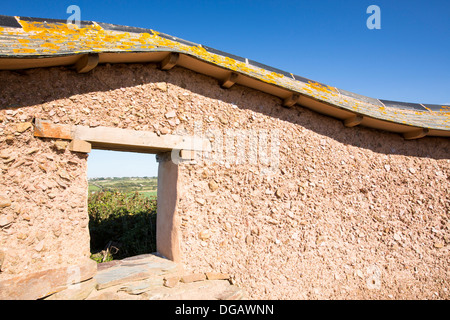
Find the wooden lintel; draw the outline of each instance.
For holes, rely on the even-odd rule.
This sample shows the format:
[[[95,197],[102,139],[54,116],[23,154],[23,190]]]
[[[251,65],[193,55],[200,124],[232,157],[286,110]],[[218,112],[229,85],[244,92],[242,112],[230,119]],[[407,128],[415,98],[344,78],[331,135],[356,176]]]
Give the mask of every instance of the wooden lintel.
[[[291,108],[292,106],[296,104],[300,97],[300,95],[295,93],[285,99],[284,100],[282,106],[287,108]]]
[[[85,126],[74,126],[72,130],[74,139],[89,141],[94,147],[98,145],[103,147],[112,146],[118,146],[126,149],[127,147],[159,150],[160,151],[176,149],[180,149],[206,151],[210,151],[211,147],[210,146],[209,140],[190,136],[170,135],[162,135],[160,136],[153,132],[149,131],[139,131],[133,130],[99,126],[93,128]]]
[[[91,144],[88,142],[81,140],[73,140],[68,144],[70,145],[68,147],[70,151],[84,153],[90,153],[91,151]]]
[[[221,87],[227,89],[228,89],[235,84],[238,77],[238,74],[233,72],[231,72],[225,79],[220,82]]]
[[[179,59],[179,53],[175,52],[170,52],[167,57],[162,60],[160,64],[160,69],[163,70],[169,70],[173,68],[177,63]]]
[[[358,125],[363,121],[364,117],[361,115],[355,115],[353,116],[348,118],[344,120],[344,125],[347,127],[353,127]]]
[[[61,139],[70,140],[72,139],[71,127],[70,125],[54,124],[49,121],[39,119],[35,119],[34,124],[34,136],[36,137]]]
[[[419,129],[410,131],[403,134],[404,139],[409,140],[417,139],[425,137],[429,132],[429,129],[425,128],[421,128]]]
[[[159,135],[150,131],[142,131],[100,126],[92,128],[92,127],[76,125],[54,124],[49,121],[37,119],[36,118],[34,136],[39,137],[72,140],[73,151],[84,150],[79,152],[87,152],[92,144],[92,148],[129,151],[152,153],[168,151],[175,149],[182,150],[193,150],[203,152],[211,152],[211,146],[209,140],[204,138],[193,136],[169,135]],[[84,143],[89,143],[89,146]]]
[[[96,53],[91,53],[89,54],[84,55],[76,62],[75,67],[77,72],[80,73],[86,73],[90,71],[95,68],[98,64],[99,59],[99,55]]]

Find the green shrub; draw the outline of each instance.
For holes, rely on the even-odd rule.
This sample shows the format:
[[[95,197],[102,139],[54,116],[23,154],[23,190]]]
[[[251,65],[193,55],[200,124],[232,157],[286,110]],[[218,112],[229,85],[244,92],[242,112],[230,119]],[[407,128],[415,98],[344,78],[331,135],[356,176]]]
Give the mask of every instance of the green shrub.
[[[89,227],[91,239],[91,252],[97,252],[106,249],[106,253],[112,255],[112,259],[122,259],[122,258],[156,251],[156,199],[147,197],[138,193],[125,193],[108,191],[91,193],[88,200],[89,222]],[[98,257],[94,259],[99,261]]]

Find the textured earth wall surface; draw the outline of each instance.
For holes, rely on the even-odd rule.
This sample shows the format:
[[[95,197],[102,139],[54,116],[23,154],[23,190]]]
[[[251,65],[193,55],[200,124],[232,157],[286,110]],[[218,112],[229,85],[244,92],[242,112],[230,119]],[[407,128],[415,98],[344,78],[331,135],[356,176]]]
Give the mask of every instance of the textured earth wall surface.
[[[231,274],[236,284],[245,288],[252,299],[450,299],[449,245],[450,241],[450,143],[448,139],[428,137],[407,142],[399,135],[361,127],[345,128],[341,122],[300,107],[285,109],[278,98],[237,85],[227,90],[221,89],[216,80],[176,67],[169,71],[160,71],[153,65],[100,65],[88,74],[78,74],[67,68],[52,68],[0,73],[0,228],[0,279],[75,263],[89,255],[89,239],[87,205],[87,155],[67,151],[67,142],[33,137],[31,119],[41,118],[55,123],[114,127],[150,131],[160,134],[199,134],[209,138],[214,152],[180,165],[180,197],[177,210],[180,231],[182,260],[186,269],[201,272],[212,270]]]

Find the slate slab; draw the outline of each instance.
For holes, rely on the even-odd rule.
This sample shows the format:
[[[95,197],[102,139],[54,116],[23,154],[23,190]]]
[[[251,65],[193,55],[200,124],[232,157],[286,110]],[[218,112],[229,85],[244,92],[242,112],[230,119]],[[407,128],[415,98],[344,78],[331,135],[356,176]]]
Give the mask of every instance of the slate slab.
[[[163,278],[150,278],[139,282],[130,284],[119,289],[119,291],[124,291],[129,294],[136,295],[138,295],[155,288],[163,286],[164,282]]]
[[[56,293],[44,299],[46,300],[83,300],[87,298],[91,292],[95,289],[96,282],[93,278],[78,284],[71,285],[66,289]]]
[[[178,271],[178,265],[172,261],[152,255],[143,255],[130,258],[131,259],[125,259],[119,264],[110,268],[104,269],[98,272],[95,278],[97,282],[97,290],[105,289],[109,287],[128,283],[129,282],[138,281],[165,275],[170,273],[174,273]]]
[[[97,271],[97,263],[88,258],[79,265],[46,270],[1,281],[0,282],[0,300],[33,300],[43,298],[68,288],[71,284],[79,283],[92,278]]]

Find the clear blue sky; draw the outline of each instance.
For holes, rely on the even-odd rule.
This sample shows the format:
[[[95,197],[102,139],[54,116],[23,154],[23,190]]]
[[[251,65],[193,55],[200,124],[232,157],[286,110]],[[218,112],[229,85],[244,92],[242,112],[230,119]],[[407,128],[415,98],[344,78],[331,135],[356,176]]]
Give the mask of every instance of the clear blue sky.
[[[450,104],[450,0],[410,0],[406,1],[392,0],[336,0],[270,1],[266,0],[252,1],[180,1],[176,0],[164,1],[33,1],[23,0],[2,2],[0,14],[67,19],[66,7],[73,4],[81,7],[81,20],[90,20],[152,29],[244,57],[333,86],[372,97],[390,100],[439,104]],[[365,12],[370,4],[381,8],[381,30],[369,30],[365,24],[370,15]]]
[[[101,150],[92,150],[88,158],[88,178],[107,177],[145,177],[143,176],[153,177],[157,176],[158,168],[155,155],[151,154],[146,154],[125,152]]]

